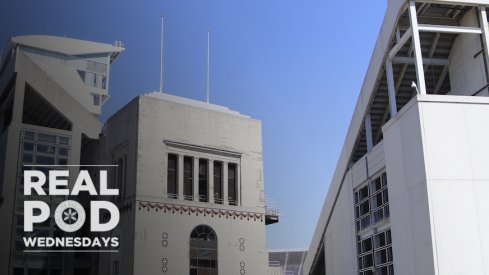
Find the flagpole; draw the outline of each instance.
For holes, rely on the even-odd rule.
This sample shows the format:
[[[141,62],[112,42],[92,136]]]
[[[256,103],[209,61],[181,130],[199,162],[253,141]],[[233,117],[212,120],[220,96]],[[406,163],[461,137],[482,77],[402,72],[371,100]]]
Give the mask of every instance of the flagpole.
[[[210,75],[209,67],[210,63],[210,31],[208,28],[207,39],[207,103],[209,103],[210,91],[209,87]]]
[[[162,14],[161,17],[161,28],[160,52],[160,90],[159,88],[160,93],[163,93],[163,65],[164,43],[164,18]]]

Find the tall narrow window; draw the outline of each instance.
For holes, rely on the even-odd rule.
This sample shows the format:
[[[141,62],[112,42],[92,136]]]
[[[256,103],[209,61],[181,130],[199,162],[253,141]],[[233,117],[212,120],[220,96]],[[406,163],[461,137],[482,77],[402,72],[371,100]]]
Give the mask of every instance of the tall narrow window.
[[[223,200],[222,199],[222,162],[216,162],[218,161],[214,162],[214,183],[214,197],[215,203],[222,204]]]
[[[178,196],[178,190],[177,171],[177,166],[178,166],[177,162],[178,158],[177,155],[172,154],[168,154],[168,161],[167,182],[167,193],[169,198],[177,198]]]
[[[235,163],[229,163],[228,166],[228,196],[229,204],[232,205],[237,205],[237,181],[236,172],[237,168]]]
[[[191,232],[189,246],[190,244],[190,275],[218,275],[218,240],[216,234],[212,228],[206,225],[199,225]]]
[[[199,201],[203,202],[207,202],[208,200],[208,161],[204,159],[200,159],[199,162]]]
[[[193,200],[193,159],[190,157],[184,157],[184,172],[183,185],[184,183],[183,189],[184,199],[189,200]]]

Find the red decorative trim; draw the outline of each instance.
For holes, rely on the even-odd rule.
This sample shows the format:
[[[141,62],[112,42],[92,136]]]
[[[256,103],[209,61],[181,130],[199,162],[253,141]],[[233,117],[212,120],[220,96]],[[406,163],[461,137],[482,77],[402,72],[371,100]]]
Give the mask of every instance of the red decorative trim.
[[[224,209],[189,206],[157,202],[143,201],[136,200],[136,203],[138,206],[139,211],[144,210],[151,211],[149,210],[162,211],[165,213],[177,213],[181,215],[186,214],[190,215],[193,214],[197,216],[201,214],[205,216],[209,215],[212,217],[216,216],[220,218],[225,217],[226,219],[231,218],[235,219],[238,218],[241,220],[246,219],[248,220],[253,219],[253,221],[257,221],[264,222],[264,213],[249,212],[229,210]]]

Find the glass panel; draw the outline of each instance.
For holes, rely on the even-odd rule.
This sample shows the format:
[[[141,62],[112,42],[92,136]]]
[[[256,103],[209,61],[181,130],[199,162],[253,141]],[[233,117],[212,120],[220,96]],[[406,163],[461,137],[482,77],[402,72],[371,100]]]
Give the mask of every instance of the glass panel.
[[[228,163],[228,196],[229,204],[233,205],[237,204],[236,200],[237,196],[236,191],[237,191],[236,172],[236,164],[232,163]]]
[[[184,188],[183,192],[184,192],[185,199],[190,200],[192,200],[193,194],[193,159],[190,157],[184,157]]]
[[[51,155],[54,155],[55,151],[55,146],[51,145],[38,144],[37,147],[37,152],[43,153]]]
[[[23,146],[23,150],[26,151],[33,151],[34,147],[34,144],[30,142],[24,142]]]
[[[63,156],[67,156],[68,154],[68,148],[62,147],[61,146],[58,150],[59,155]]]
[[[33,139],[35,138],[35,134],[34,132],[26,131],[24,133],[24,139],[34,140]]]
[[[167,193],[170,194],[178,194],[177,172],[177,156],[172,154],[168,155],[168,160],[167,187]]]
[[[69,138],[67,137],[59,137],[59,143],[62,144],[69,144]]]
[[[208,161],[204,159],[199,159],[199,201],[206,202],[208,201]]]
[[[56,143],[56,136],[47,134],[39,133],[38,134],[38,140],[40,141],[44,141],[52,143]]]
[[[214,182],[213,180],[214,188],[214,196],[216,203],[222,203],[222,162],[214,162]]]
[[[55,162],[55,158],[52,156],[46,156],[38,155],[36,158],[36,164],[47,165],[53,165]]]

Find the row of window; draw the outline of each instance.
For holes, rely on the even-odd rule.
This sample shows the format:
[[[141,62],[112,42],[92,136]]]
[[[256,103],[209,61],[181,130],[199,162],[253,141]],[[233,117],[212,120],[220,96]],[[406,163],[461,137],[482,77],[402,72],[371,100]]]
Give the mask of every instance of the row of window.
[[[355,216],[357,235],[358,240],[357,245],[358,275],[394,275],[391,231],[388,229],[379,233],[370,233],[373,231],[363,231],[370,228],[378,228],[381,221],[387,221],[390,216],[388,191],[386,174],[385,172],[365,185],[359,188],[354,192]]]
[[[387,183],[386,173],[383,173],[382,175],[369,183],[355,192],[354,191],[355,210],[356,228],[357,232],[368,228],[390,217]]]
[[[224,196],[227,195],[228,202],[232,205],[237,205],[237,163],[227,163],[227,168],[224,162],[218,161],[213,161],[213,175],[212,180],[209,176],[209,159],[198,159],[198,162],[194,162],[194,158],[189,156],[183,156],[183,167],[178,167],[178,155],[174,154],[168,154],[167,184],[167,193],[170,198],[178,198],[179,194],[178,177],[178,171],[183,168],[183,188],[182,192],[184,200],[194,200],[194,177],[198,177],[197,194],[198,192],[198,200],[202,202],[209,202],[209,192],[213,192],[214,196],[214,202],[220,204],[224,203]],[[194,175],[194,165],[198,165],[198,175]],[[213,182],[213,191],[209,188],[211,179]],[[227,169],[227,179],[224,178],[224,169]],[[224,194],[224,185],[227,184],[227,194]]]
[[[394,275],[391,231],[387,230],[358,241],[357,243],[358,265],[359,275],[368,275],[372,274],[387,275]]]
[[[57,167],[60,165],[67,165],[70,155],[70,148],[71,140],[70,136],[50,134],[27,130],[23,130],[21,134],[19,168],[16,205],[16,213],[15,217],[16,221],[15,251],[19,252],[24,250],[25,246],[22,237],[27,236],[50,237],[59,236],[62,232],[57,226],[53,219],[54,210],[62,198],[51,196],[39,196],[34,193],[28,200],[38,200],[46,202],[50,205],[51,213],[51,217],[44,222],[39,224],[35,224],[32,233],[25,233],[23,227],[24,199],[24,188],[23,171],[35,169],[48,174],[49,170],[56,169],[65,169],[65,167]],[[46,183],[42,188],[47,192],[49,188],[49,177]]]

